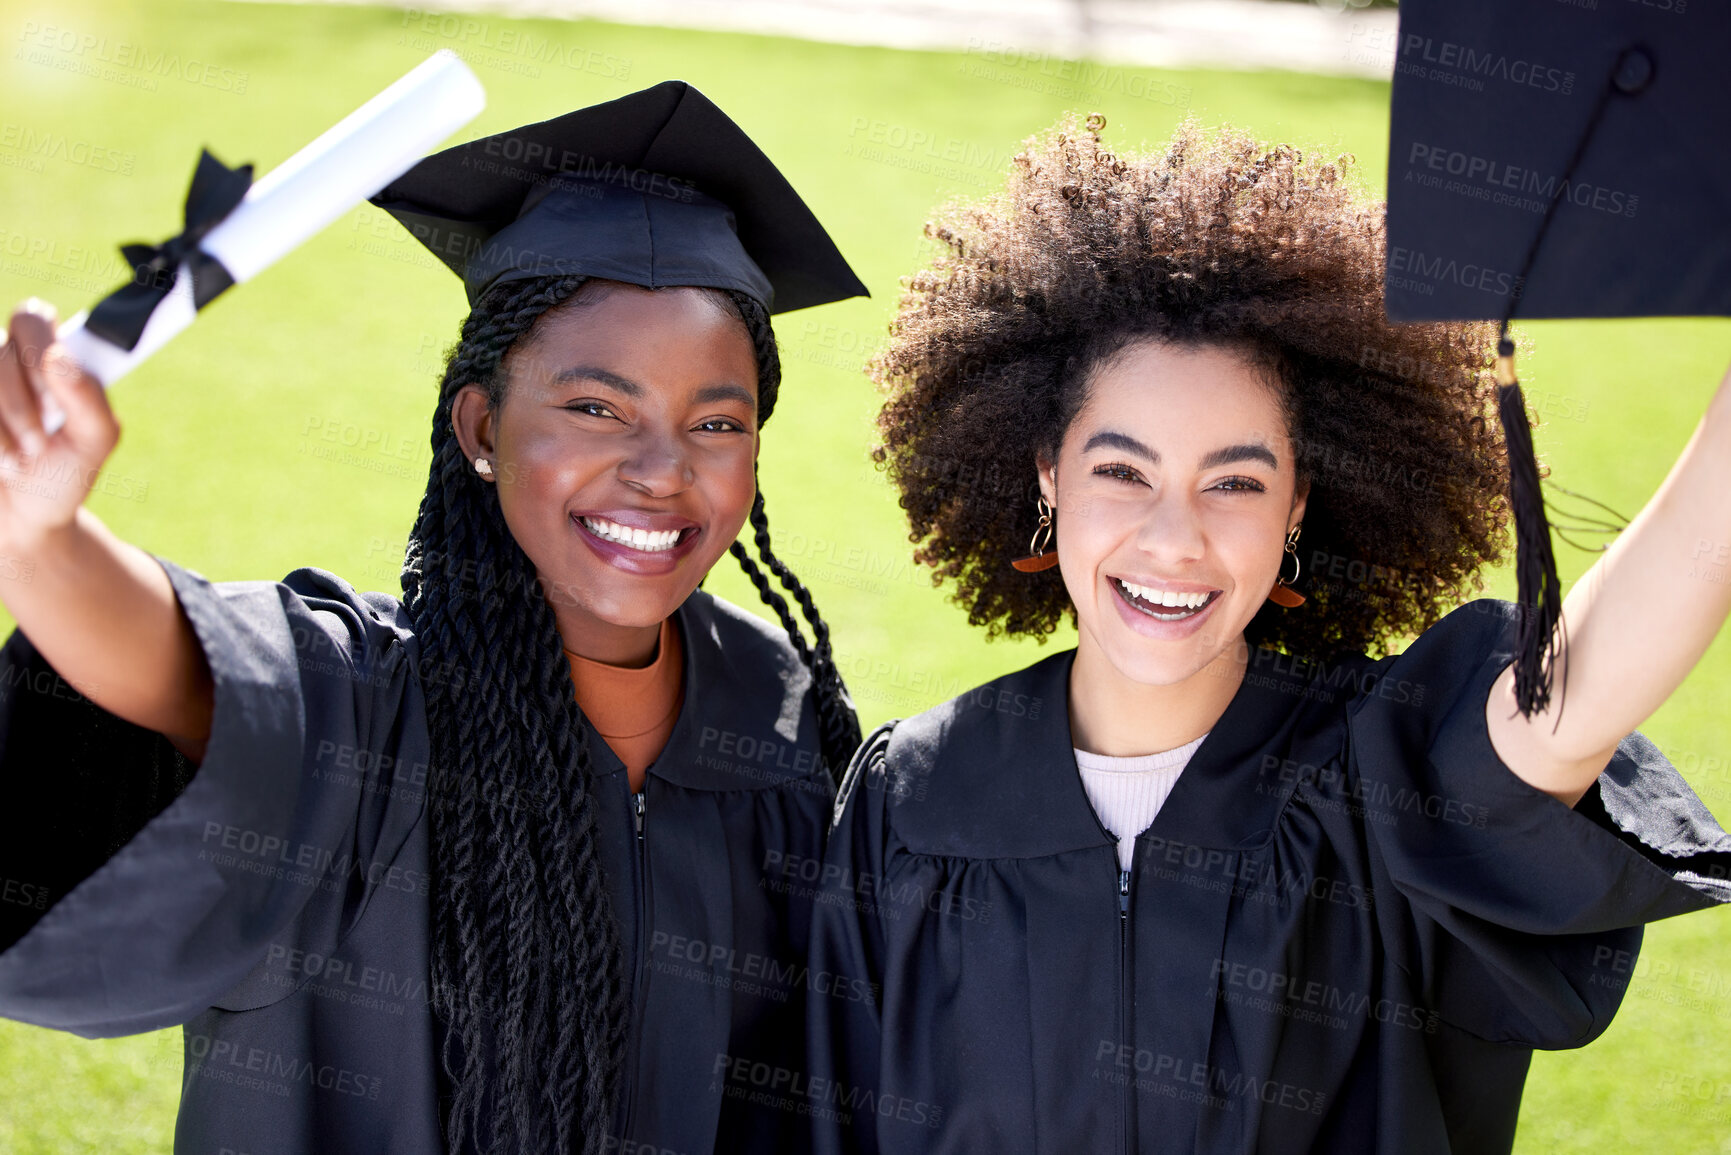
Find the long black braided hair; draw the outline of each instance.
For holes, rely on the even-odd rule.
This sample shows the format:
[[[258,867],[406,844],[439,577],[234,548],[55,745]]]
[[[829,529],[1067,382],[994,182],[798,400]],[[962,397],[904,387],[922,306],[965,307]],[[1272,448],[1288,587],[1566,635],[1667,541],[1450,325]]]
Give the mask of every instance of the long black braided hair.
[[[418,633],[431,739],[433,919],[431,970],[432,1007],[448,1029],[441,1062],[454,1082],[446,1133],[449,1151],[598,1153],[610,1129],[628,1016],[620,945],[598,858],[585,729],[552,611],[544,600],[531,562],[508,532],[494,487],[479,480],[456,439],[450,413],[456,393],[467,383],[482,384],[496,409],[506,390],[505,356],[543,314],[575,296],[585,279],[548,277],[499,285],[476,302],[449,357],[433,422],[430,478],[406,552],[403,601]],[[825,764],[839,777],[861,733],[831,653],[828,630],[810,594],[772,551],[761,492],[749,513],[758,561],[737,541],[730,548],[812,672]],[[758,366],[760,426],[774,410],[781,366],[767,310],[749,296],[725,293],[752,338]],[[808,645],[785,598],[770,583],[765,567],[797,602],[815,638]]]

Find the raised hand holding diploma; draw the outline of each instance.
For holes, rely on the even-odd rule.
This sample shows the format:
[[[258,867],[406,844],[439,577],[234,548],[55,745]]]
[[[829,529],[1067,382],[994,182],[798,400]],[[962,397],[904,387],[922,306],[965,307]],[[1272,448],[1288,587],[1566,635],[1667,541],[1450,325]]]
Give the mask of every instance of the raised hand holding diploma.
[[[30,460],[33,474],[55,481],[0,486],[0,523],[7,541],[31,538],[70,522],[83,501],[97,473],[118,440],[119,429],[96,378],[83,371],[72,355],[54,341],[55,314],[49,304],[33,299],[14,312],[0,348],[0,454]],[[52,405],[63,418],[45,437],[35,401],[39,398],[44,409]]]
[[[36,563],[45,580],[15,589],[6,606],[67,679],[126,720],[163,733],[186,755],[201,757],[211,709],[210,672],[160,568],[146,553],[115,538],[82,504],[120,430],[102,392],[192,322],[201,307],[234,283],[243,283],[396,177],[481,110],[485,95],[469,68],[447,51],[428,59],[254,184],[249,165],[232,170],[207,153],[202,154],[187,199],[184,231],[160,244],[124,246],[135,279],[59,328],[51,306],[32,300],[13,314],[0,350],[0,463],[25,462],[32,480],[0,490],[0,545]],[[114,654],[151,655],[142,673],[115,665]],[[114,684],[95,687],[105,669]]]
[[[208,153],[201,155],[187,199],[185,230],[159,245],[127,245],[123,250],[135,271],[134,280],[90,310],[69,320],[58,332],[58,343],[103,386],[111,385],[193,322],[197,311],[232,284],[245,282],[393,180],[484,108],[485,94],[470,68],[447,50],[433,55],[250,187],[251,166],[230,169]],[[64,419],[45,397],[43,428],[52,434]]]

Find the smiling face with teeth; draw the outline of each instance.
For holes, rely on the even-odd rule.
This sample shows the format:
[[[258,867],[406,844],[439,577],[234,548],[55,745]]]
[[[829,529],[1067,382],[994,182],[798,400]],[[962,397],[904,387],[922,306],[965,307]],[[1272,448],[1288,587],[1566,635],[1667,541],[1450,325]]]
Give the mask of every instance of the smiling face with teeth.
[[[1273,377],[1236,351],[1216,346],[1184,346],[1144,340],[1132,344],[1089,374],[1084,402],[1062,437],[1056,461],[1040,461],[1040,490],[1057,510],[1056,537],[1062,575],[1081,627],[1074,677],[1099,684],[1114,678],[1144,686],[1177,686],[1234,657],[1247,624],[1263,604],[1277,577],[1288,529],[1302,519],[1304,507],[1285,413]]]
[[[566,648],[600,662],[640,665],[652,658],[660,623],[679,607],[739,533],[753,504],[758,439],[756,354],[745,324],[713,290],[674,287],[652,290],[609,282],[591,282],[563,305],[545,313],[503,361],[505,384],[495,406],[481,384],[465,387],[453,402],[453,425],[467,457],[489,459],[506,524],[537,570]]]

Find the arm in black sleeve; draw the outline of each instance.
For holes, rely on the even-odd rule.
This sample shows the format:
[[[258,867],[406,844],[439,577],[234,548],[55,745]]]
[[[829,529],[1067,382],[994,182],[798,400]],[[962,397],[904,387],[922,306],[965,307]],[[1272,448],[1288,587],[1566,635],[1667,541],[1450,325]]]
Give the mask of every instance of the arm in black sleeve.
[[[1392,938],[1445,1020],[1488,1040],[1551,1048],[1583,1045],[1603,1031],[1620,1003],[1628,974],[1614,971],[1637,951],[1643,923],[1731,901],[1731,841],[1670,764],[1638,733],[1625,739],[1593,788],[1573,809],[1522,780],[1498,759],[1485,725],[1485,705],[1492,683],[1513,657],[1514,606],[1486,599],[1460,608],[1380,668],[1379,688],[1355,704],[1349,721],[1351,769],[1361,780],[1373,853],[1401,901],[1381,907],[1385,937]]]

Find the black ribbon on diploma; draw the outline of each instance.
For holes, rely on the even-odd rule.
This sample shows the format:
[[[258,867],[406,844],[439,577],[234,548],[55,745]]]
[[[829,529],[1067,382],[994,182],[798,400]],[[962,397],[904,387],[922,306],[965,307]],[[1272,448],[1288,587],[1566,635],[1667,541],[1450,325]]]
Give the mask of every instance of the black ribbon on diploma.
[[[198,247],[205,236],[241,203],[252,182],[251,164],[231,169],[203,149],[185,201],[183,231],[158,245],[127,244],[120,250],[133,268],[133,280],[102,300],[84,321],[86,330],[129,352],[135,347],[152,313],[173,288],[178,268],[184,261],[192,278],[195,307],[201,309],[235,282],[221,262]]]

